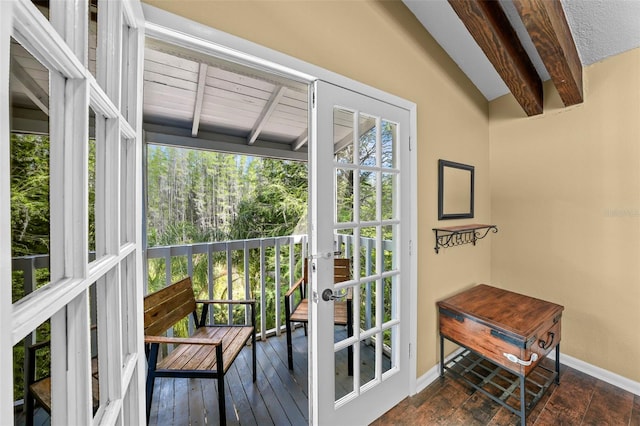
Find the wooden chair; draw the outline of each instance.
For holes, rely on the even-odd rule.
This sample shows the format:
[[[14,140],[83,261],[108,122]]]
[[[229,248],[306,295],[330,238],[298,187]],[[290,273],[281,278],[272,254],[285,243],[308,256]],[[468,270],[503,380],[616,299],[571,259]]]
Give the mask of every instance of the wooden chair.
[[[50,346],[50,341],[46,340],[32,345],[27,348],[27,369],[26,373],[27,387],[27,395],[25,395],[25,422],[26,426],[33,426],[36,405],[42,407],[50,416],[51,412],[51,376],[36,377],[36,364],[37,352],[46,347]],[[100,402],[99,393],[98,365],[98,359],[94,356],[92,359],[92,387],[93,407],[94,415],[97,410]],[[91,329],[95,329],[94,325]]]
[[[288,368],[293,371],[292,328],[292,323],[303,323],[305,334],[307,336],[307,330],[306,325],[309,320],[309,314],[307,294],[308,274],[308,262],[305,258],[303,273],[303,277],[294,284],[285,294],[285,320],[287,341],[288,361]],[[350,294],[343,300],[334,300],[334,324],[339,325],[347,326],[347,330],[348,336],[353,335],[353,325],[352,302]],[[334,259],[334,283],[343,282],[349,280],[351,276],[350,271],[350,259]],[[348,374],[353,375],[353,362],[352,347],[348,346]],[[298,291],[299,303],[295,305],[295,292]]]
[[[147,423],[150,413],[155,377],[217,378],[220,425],[226,425],[225,393],[224,376],[246,343],[251,339],[253,354],[253,381],[256,382],[256,344],[255,321],[255,300],[195,300],[190,276],[189,277],[144,297],[144,322],[145,342],[148,364],[146,395]],[[210,304],[243,304],[251,307],[251,325],[206,325],[208,310]],[[164,336],[166,331],[188,315],[192,315],[197,328],[193,335],[185,338]],[[160,344],[172,344],[177,345],[163,360],[158,360]],[[196,304],[203,304],[202,313],[198,316]]]

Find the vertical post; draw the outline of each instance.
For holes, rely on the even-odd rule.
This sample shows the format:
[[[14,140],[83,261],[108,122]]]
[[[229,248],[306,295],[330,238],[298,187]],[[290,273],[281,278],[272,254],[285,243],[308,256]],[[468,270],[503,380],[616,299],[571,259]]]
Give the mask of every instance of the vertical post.
[[[520,376],[520,410],[521,422],[521,426],[526,426],[526,403],[525,398],[526,394],[525,381],[525,375],[523,374],[521,375]]]
[[[444,357],[444,338],[441,333],[440,335],[440,376],[443,380],[444,378],[445,369],[444,364],[445,366]]]
[[[226,245],[226,257],[227,279],[227,299],[231,300],[234,298],[233,291],[233,271],[231,246],[228,242]],[[229,304],[228,307],[228,324],[233,324],[233,305]]]
[[[9,112],[9,105],[10,37],[13,25],[13,10],[14,2],[3,2],[0,18],[0,100],[0,126],[3,130],[0,134],[0,230],[9,230],[11,226],[10,197],[10,157]],[[0,383],[0,418],[9,423],[13,424],[13,373],[12,330],[11,257],[11,245],[10,238],[1,238],[0,244],[0,321],[5,331],[0,334],[0,375],[3,379]]]
[[[277,238],[275,242],[275,269],[274,273],[275,277],[275,325],[276,335],[280,337],[281,311],[280,307],[281,293],[280,289],[281,279],[281,274],[280,243],[280,239]]]
[[[261,296],[260,305],[261,319],[260,317],[261,330],[260,334],[261,336],[261,340],[266,340],[266,302],[265,298],[266,292],[266,275],[265,240],[261,238],[260,243],[260,266]]]
[[[556,346],[555,351],[555,369],[556,373],[555,382],[558,386],[560,382],[560,344],[559,342]]]
[[[208,278],[208,297],[210,300],[215,299],[214,294],[214,268],[213,245],[208,243],[207,248],[207,256]],[[208,314],[209,316],[209,324],[214,324],[214,309],[210,309]]]

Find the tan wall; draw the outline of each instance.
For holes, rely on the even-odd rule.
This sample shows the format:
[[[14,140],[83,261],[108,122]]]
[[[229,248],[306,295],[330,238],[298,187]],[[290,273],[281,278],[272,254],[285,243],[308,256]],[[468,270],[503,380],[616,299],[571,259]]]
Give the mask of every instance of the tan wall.
[[[550,83],[545,86],[545,111],[543,115],[526,119],[510,94],[490,103],[490,113],[492,217],[501,229],[492,246],[491,269],[494,284],[564,305],[562,352],[635,381],[640,381],[640,226],[640,49],[635,49],[585,68],[585,103],[563,110],[556,91]]]
[[[467,246],[448,249],[435,256],[432,228],[437,225],[437,160],[441,158],[474,165],[476,169],[476,221],[489,223],[491,214],[489,178],[488,106],[486,101],[401,2],[321,1],[147,1],[158,7],[282,52],[415,102],[418,113],[418,219],[419,223],[418,322],[418,377],[437,363],[437,335],[435,301],[475,283],[490,281],[490,237],[473,247]]]

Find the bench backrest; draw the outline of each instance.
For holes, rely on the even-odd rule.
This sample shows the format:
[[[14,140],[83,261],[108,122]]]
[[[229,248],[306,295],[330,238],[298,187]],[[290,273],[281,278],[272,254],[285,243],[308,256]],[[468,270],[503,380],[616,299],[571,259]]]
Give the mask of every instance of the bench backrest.
[[[188,277],[148,295],[144,299],[144,331],[145,335],[161,335],[174,324],[196,310],[196,304],[192,286],[191,278]]]

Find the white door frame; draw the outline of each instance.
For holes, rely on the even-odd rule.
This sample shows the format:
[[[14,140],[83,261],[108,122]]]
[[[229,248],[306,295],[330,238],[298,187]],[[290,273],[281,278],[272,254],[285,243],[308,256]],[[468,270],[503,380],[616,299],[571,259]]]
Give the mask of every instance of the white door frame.
[[[0,419],[9,419],[13,424],[13,359],[11,334],[7,332],[6,325],[11,324],[12,301],[11,272],[11,242],[9,238],[0,238],[0,291],[0,324],[5,324],[5,331],[0,334],[0,375],[3,379],[0,385]],[[10,124],[9,95],[9,53],[0,55],[0,129],[8,129]],[[0,131],[0,194],[10,194],[10,134],[6,131]],[[13,6],[10,2],[2,5],[2,12],[0,16],[0,52],[9,52]],[[0,229],[7,230],[11,228],[11,218],[10,203],[2,202],[0,206]]]
[[[410,115],[410,150],[412,154],[410,160],[410,188],[401,188],[405,192],[401,198],[409,204],[405,206],[410,210],[409,231],[410,238],[408,251],[411,257],[409,270],[404,272],[409,284],[410,301],[409,316],[409,342],[411,350],[409,368],[409,394],[415,394],[417,385],[416,371],[417,323],[417,157],[415,150],[417,138],[417,105],[412,102],[282,53],[195,22],[144,3],[142,6],[146,22],[145,30],[147,35],[165,42],[222,58],[238,62],[308,84],[316,80],[321,80],[354,91],[407,110]]]
[[[237,61],[308,84],[318,79],[371,97],[410,111],[410,149],[413,153],[411,160],[411,184],[407,191],[409,196],[404,199],[410,200],[411,221],[409,225],[411,229],[412,253],[411,267],[409,272],[411,276],[411,308],[410,319],[412,327],[410,341],[412,349],[416,347],[417,337],[417,188],[417,156],[415,152],[417,137],[417,107],[415,103],[285,54],[252,42],[192,21],[146,4],[142,4],[146,22],[146,34],[175,45],[186,47],[226,59]],[[415,350],[413,350],[412,358],[411,389],[415,394],[416,384],[416,371]]]

